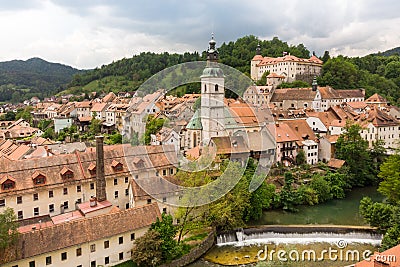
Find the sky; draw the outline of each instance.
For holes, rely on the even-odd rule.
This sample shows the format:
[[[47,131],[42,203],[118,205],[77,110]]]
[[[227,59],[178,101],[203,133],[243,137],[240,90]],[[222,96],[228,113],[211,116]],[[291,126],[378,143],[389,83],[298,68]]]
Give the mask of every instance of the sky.
[[[269,40],[276,36],[289,44],[295,45],[302,43],[310,50],[322,55],[326,49],[333,55],[362,56],[400,46],[400,1],[394,0],[234,0],[155,0],[149,1],[137,0],[0,0],[0,61],[19,59],[25,60],[34,57],[39,57],[51,62],[60,63],[83,69],[99,67],[125,57],[128,58],[141,52],[175,52],[180,53],[206,50],[212,31],[219,46],[223,42],[233,41],[247,35],[254,35],[261,39]]]

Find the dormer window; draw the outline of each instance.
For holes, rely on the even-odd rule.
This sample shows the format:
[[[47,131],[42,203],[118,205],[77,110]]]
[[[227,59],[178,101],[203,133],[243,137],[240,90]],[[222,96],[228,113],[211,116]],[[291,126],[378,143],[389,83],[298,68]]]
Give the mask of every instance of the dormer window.
[[[38,171],[35,171],[32,176],[32,178],[34,185],[42,185],[46,183],[46,176],[42,173]]]
[[[115,160],[113,160],[111,165],[115,172],[116,171],[122,171],[123,169],[123,165],[122,163]]]
[[[14,178],[9,175],[5,175],[0,181],[1,186],[2,190],[10,190],[15,188],[15,182],[16,182]]]
[[[133,163],[137,169],[142,168],[144,167],[144,163],[143,159],[136,157],[133,159]]]
[[[60,171],[60,173],[63,179],[70,179],[74,177],[74,175],[73,171],[66,167],[62,167],[64,168]]]
[[[89,165],[88,169],[90,173],[92,176],[96,175],[96,166],[93,162]]]

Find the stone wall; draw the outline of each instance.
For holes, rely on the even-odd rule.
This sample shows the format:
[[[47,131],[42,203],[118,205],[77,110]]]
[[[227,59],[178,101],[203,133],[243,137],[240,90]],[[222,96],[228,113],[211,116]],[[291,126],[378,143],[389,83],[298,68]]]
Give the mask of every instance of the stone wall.
[[[212,231],[200,245],[194,248],[187,254],[178,259],[175,260],[169,263],[164,264],[159,267],[182,267],[187,265],[195,261],[201,257],[203,255],[215,244],[215,240],[216,232]]]

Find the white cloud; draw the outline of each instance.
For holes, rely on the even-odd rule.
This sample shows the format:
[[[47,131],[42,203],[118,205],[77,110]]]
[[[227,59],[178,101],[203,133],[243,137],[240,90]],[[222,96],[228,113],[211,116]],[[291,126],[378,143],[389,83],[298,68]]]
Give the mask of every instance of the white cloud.
[[[59,62],[81,68],[92,68],[125,57],[130,57],[143,51],[167,52],[201,51],[206,49],[210,33],[214,30],[218,43],[230,41],[249,34],[267,38],[275,36],[291,44],[302,43],[319,54],[328,49],[332,55],[342,54],[356,56],[389,49],[400,45],[400,38],[397,33],[400,20],[398,13],[400,2],[393,0],[382,1],[374,0],[334,1],[298,0],[266,1],[257,0],[241,1],[212,0],[200,1],[179,1],[169,0],[156,2],[140,1],[108,1],[102,0],[86,1],[66,0],[18,1],[0,1],[0,32],[2,36],[0,60],[25,59],[36,56],[55,62]]]

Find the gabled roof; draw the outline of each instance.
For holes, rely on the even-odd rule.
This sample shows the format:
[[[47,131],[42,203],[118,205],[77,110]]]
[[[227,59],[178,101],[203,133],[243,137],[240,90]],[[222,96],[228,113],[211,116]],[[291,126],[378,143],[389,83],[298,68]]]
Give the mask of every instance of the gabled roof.
[[[283,89],[276,89],[271,98],[270,102],[281,102],[285,100],[302,100],[311,101],[315,99],[316,97],[316,91],[312,91],[312,88],[285,88]]]
[[[15,182],[17,181],[10,175],[8,174],[4,175],[2,175],[4,176],[0,178],[0,184],[1,184],[8,180]]]
[[[200,111],[198,108],[194,114],[190,121],[189,122],[186,126],[187,129],[194,130],[201,130],[203,129],[200,116]]]
[[[41,175],[42,176],[46,177],[44,176],[47,176],[41,172],[37,170],[32,174],[31,178],[34,179]]]
[[[70,169],[64,166],[61,170],[60,173],[61,175],[65,175],[67,172],[72,172],[72,173],[74,172]]]
[[[275,124],[275,133],[276,141],[277,143],[290,142],[299,141],[301,140],[295,132],[290,128],[288,124],[284,123],[279,123]]]
[[[376,93],[364,101],[367,103],[372,103],[370,104],[380,103],[387,104],[388,102],[385,98],[380,95]]]
[[[66,248],[71,247],[89,242],[107,238],[147,227],[148,227],[161,216],[157,203],[129,209],[118,212],[110,213],[85,219],[74,220],[69,222],[61,223],[33,231],[22,233],[18,236],[17,244],[9,248],[6,254],[10,255],[8,262],[24,259]],[[16,253],[16,251],[20,252],[22,251],[25,253]]]

